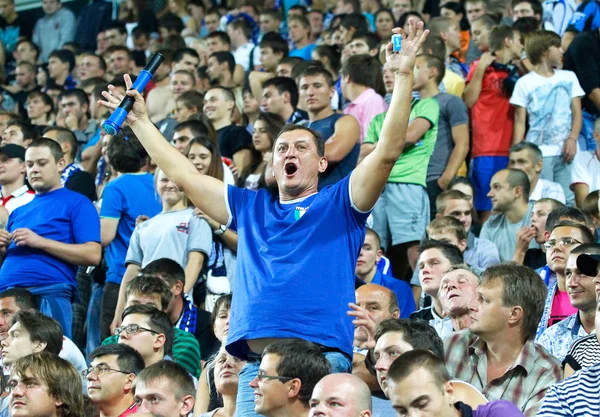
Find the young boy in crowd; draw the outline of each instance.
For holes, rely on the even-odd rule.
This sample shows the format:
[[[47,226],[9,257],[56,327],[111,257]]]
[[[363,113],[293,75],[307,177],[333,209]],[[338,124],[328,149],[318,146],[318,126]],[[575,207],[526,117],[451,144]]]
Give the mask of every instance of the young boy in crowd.
[[[551,31],[539,30],[528,35],[525,45],[527,56],[535,68],[517,81],[510,103],[515,106],[515,117],[513,143],[518,143],[524,140],[538,145],[543,154],[544,166],[541,173],[541,178],[559,183],[564,189],[567,204],[572,204],[574,197],[570,189],[571,179],[571,164],[577,150],[577,141],[581,128],[581,97],[585,95],[575,74],[571,71],[556,69],[562,66],[563,53],[560,36]],[[526,122],[528,118],[529,129],[526,135]]]
[[[491,51],[483,53],[479,61],[474,62],[467,77],[467,85],[463,97],[466,104],[471,110],[472,132],[472,162],[470,176],[475,189],[474,206],[481,214],[482,221],[487,219],[492,207],[491,201],[487,195],[490,190],[490,181],[494,174],[507,166],[513,128],[514,113],[509,101],[518,73],[516,67],[510,65],[512,61],[520,58],[523,47],[519,33],[507,26],[497,26],[491,32],[489,38]]]

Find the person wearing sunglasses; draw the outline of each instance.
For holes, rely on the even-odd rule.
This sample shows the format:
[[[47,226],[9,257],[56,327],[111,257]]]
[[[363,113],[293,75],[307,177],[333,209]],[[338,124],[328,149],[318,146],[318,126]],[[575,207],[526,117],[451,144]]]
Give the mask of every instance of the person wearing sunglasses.
[[[115,334],[119,336],[118,343],[125,344],[130,346],[139,352],[143,359],[146,367],[151,365],[170,356],[171,354],[173,342],[173,326],[169,319],[167,314],[157,309],[156,307],[147,305],[132,305],[123,312],[121,326],[115,329]]]
[[[99,411],[99,417],[124,417],[137,412],[137,405],[134,401],[134,393],[133,388],[136,375],[145,368],[144,358],[133,348],[124,344],[111,344],[99,347],[90,353],[91,365],[81,373],[87,380],[87,393],[93,403]]]

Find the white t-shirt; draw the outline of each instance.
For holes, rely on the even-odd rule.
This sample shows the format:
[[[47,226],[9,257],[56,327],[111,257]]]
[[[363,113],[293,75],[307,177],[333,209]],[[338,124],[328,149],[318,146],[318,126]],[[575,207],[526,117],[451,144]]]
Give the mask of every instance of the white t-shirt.
[[[18,189],[6,198],[2,198],[2,204],[7,210],[10,213],[17,208],[22,206],[32,201],[35,196],[35,192],[31,190],[25,185]]]
[[[572,165],[571,182],[571,189],[573,189],[575,184],[580,183],[588,184],[589,192],[595,191],[600,189],[600,161],[595,151],[583,151],[578,149]]]
[[[539,146],[544,157],[548,157],[561,155],[563,146],[571,131],[572,122],[571,99],[585,95],[574,72],[563,70],[555,70],[554,75],[550,77],[544,77],[533,71],[518,79],[509,103],[526,109],[530,125],[525,140]]]

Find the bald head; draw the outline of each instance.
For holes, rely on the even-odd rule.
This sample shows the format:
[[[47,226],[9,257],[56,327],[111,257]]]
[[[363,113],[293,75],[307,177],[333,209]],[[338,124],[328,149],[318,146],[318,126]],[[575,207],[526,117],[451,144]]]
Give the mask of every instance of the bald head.
[[[388,318],[399,318],[399,311],[397,297],[393,291],[380,285],[374,284],[366,284],[361,286],[355,291],[356,301],[359,306],[365,308],[377,323]]]
[[[309,417],[371,417],[372,409],[372,404],[371,393],[366,383],[359,378],[351,374],[339,373],[328,375],[321,379],[315,387],[310,402],[310,410]]]

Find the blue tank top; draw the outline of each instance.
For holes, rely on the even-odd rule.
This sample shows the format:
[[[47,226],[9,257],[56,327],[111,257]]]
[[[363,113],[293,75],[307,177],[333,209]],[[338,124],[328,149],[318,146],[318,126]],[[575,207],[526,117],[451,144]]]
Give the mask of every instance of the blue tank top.
[[[348,175],[356,166],[360,151],[360,144],[357,142],[356,144],[347,156],[341,161],[337,163],[329,163],[326,171],[320,175],[319,180],[318,189],[321,190],[326,186],[334,184]],[[323,140],[326,140],[334,134],[335,128],[335,124],[344,114],[335,113],[325,118],[311,122],[307,121],[304,125],[315,130],[321,134]]]

